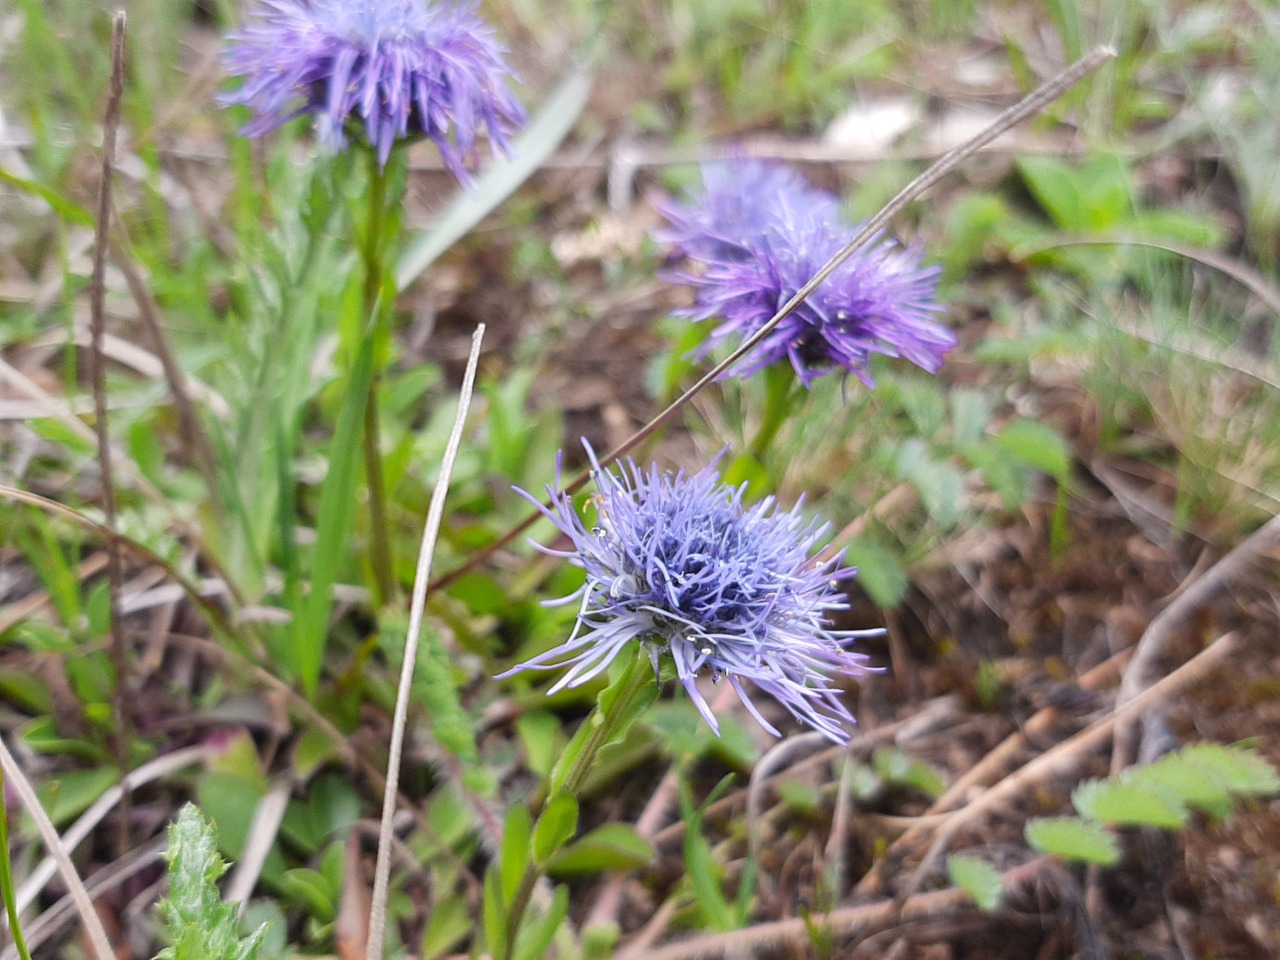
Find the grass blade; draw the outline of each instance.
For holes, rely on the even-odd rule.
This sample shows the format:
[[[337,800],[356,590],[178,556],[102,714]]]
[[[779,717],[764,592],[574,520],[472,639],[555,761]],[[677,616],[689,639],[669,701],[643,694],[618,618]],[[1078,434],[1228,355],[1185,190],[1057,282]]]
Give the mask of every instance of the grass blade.
[[[359,440],[369,388],[373,375],[373,339],[366,330],[354,362],[344,401],[328,453],[329,469],[322,487],[311,573],[311,589],[302,606],[293,635],[293,662],[305,693],[313,695],[317,687],[325,650],[333,601],[331,590],[344,558],[356,512],[356,486],[358,482]]]

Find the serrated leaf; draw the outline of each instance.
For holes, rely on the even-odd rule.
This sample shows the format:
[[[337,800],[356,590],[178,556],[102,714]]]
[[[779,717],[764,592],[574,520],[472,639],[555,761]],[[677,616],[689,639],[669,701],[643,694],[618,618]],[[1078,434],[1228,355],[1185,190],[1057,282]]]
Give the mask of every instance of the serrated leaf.
[[[655,854],[652,845],[631,826],[623,823],[609,823],[595,829],[579,840],[563,848],[552,857],[548,865],[548,873],[558,878],[567,878],[613,870],[624,871],[635,870],[650,864]]]
[[[1230,793],[1250,796],[1269,796],[1280,792],[1280,774],[1266,759],[1254,751],[1238,747],[1203,743],[1190,746],[1179,752],[1184,761],[1207,772],[1219,780]]]
[[[1061,482],[1068,478],[1070,467],[1070,453],[1065,441],[1058,433],[1046,424],[1034,420],[1020,419],[1010,422],[998,435],[997,440],[1002,447],[1023,463],[1045,473]]]
[[[171,945],[159,954],[158,960],[253,960],[265,935],[265,923],[247,937],[241,937],[238,932],[236,904],[223,904],[216,883],[227,866],[218,855],[216,837],[212,827],[192,804],[187,804],[180,812],[177,821],[170,825],[168,834],[169,894],[163,905]]]
[[[1115,864],[1119,859],[1119,848],[1115,837],[1101,824],[1072,817],[1058,818],[1036,818],[1028,822],[1025,829],[1025,836],[1031,847],[1039,852],[1069,860],[1108,866]]]
[[[561,793],[552,798],[541,814],[535,827],[533,837],[533,855],[536,863],[543,864],[570,839],[576,831],[579,812],[578,800],[570,794]]]
[[[1230,813],[1232,806],[1232,794],[1214,774],[1188,762],[1178,754],[1171,754],[1151,764],[1126,770],[1123,776],[1124,782],[1130,783],[1157,795],[1165,795],[1173,798],[1173,802],[1201,810],[1217,818],[1223,818]]]
[[[1188,811],[1175,797],[1155,792],[1138,784],[1119,781],[1095,781],[1083,783],[1072,793],[1072,803],[1081,815],[1105,823],[1130,826],[1145,826],[1169,829],[1179,828],[1187,821]]]
[[[968,893],[982,910],[989,912],[994,911],[999,905],[1003,893],[1002,878],[1000,874],[991,864],[979,858],[965,855],[952,855],[947,858],[947,870],[953,884]]]

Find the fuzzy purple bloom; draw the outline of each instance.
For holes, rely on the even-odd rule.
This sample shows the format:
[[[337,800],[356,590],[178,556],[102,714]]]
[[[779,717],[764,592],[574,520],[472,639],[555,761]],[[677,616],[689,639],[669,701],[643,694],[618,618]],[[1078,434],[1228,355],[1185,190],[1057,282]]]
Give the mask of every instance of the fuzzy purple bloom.
[[[847,242],[854,229],[842,222],[837,196],[810,186],[793,170],[756,160],[738,158],[704,166],[702,192],[689,204],[663,203],[662,208],[671,226],[656,235],[692,266],[669,276],[696,289],[696,304],[686,315],[697,321],[721,318],[703,350],[726,338],[745,339],[760,329]],[[939,268],[921,266],[921,250],[877,237],[841,265],[797,310],[774,329],[733,372],[743,377],[786,358],[806,387],[820,376],[839,368],[872,385],[868,367],[872,353],[902,357],[935,374],[946,352],[956,344],[954,334],[931,318],[943,308],[935,300]]]
[[[585,586],[556,603],[580,601],[578,622],[569,640],[500,676],[528,669],[568,668],[549,693],[587,683],[637,643],[644,644],[658,672],[660,654],[670,653],[677,677],[708,724],[719,733],[717,720],[696,684],[700,673],[707,670],[714,681],[728,680],[749,712],[773,735],[780,735],[749,698],[744,679],[773,697],[797,719],[842,744],[853,721],[830,675],[860,676],[867,671],[864,656],[843,649],[854,638],[882,632],[830,630],[827,614],[848,607],[838,581],[852,577],[856,570],[840,566],[842,555],[814,564],[809,557],[828,529],[823,523],[804,520],[799,506],[782,512],[771,497],[753,505],[744,503],[745,486],[727,487],[711,467],[694,474],[643,471],[630,461],[617,473],[596,468],[598,524],[587,528],[566,493],[548,485],[550,510],[522,491],[571,542],[569,551],[540,548],[586,569]]]
[[[321,141],[337,152],[345,148],[348,124],[363,123],[364,134],[384,166],[396,141],[420,135],[433,139],[447,167],[461,180],[478,158],[477,140],[483,126],[494,149],[506,149],[510,132],[525,116],[506,84],[511,72],[490,29],[469,5],[428,5],[421,0],[263,0],[241,31],[232,34],[222,60],[231,75],[245,78],[241,88],[223,98],[224,105],[244,104],[255,112],[243,133],[257,137],[302,114],[314,115]]]

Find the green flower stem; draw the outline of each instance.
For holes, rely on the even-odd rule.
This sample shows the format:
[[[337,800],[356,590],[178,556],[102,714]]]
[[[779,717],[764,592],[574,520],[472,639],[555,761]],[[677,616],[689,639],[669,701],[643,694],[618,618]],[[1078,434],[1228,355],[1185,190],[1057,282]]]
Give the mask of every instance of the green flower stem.
[[[605,746],[621,738],[638,715],[636,705],[647,689],[656,683],[652,676],[649,657],[640,645],[622,673],[602,696],[593,713],[584,721],[585,737],[578,749],[572,742],[567,750],[573,754],[568,770],[559,778],[554,768],[549,779],[547,794],[536,813],[540,814],[551,797],[564,793],[577,797],[600,752]],[[536,884],[544,872],[545,862],[537,862],[531,855],[515,891],[508,916],[507,941],[500,959],[512,957],[524,916]],[[614,691],[617,695],[609,699],[609,693]]]
[[[759,428],[749,447],[750,453],[760,462],[780,430],[797,405],[796,401],[800,394],[800,384],[793,369],[788,363],[775,363],[765,369],[764,374],[766,393],[762,420]]]
[[[7,809],[4,799],[4,774],[0,771],[0,894],[3,898],[11,936],[16,950],[21,960],[31,960],[21,927],[16,904],[16,892],[13,880],[7,832]]]
[[[373,594],[374,608],[379,609],[393,598],[396,591],[389,529],[387,520],[385,483],[383,475],[377,398],[386,351],[384,344],[390,337],[389,324],[390,306],[382,301],[385,269],[388,175],[379,163],[375,151],[368,149],[369,166],[368,216],[361,255],[364,269],[363,302],[364,316],[374,318],[370,335],[374,340],[374,374],[370,381],[364,416],[362,442],[370,506],[370,549],[375,588]]]

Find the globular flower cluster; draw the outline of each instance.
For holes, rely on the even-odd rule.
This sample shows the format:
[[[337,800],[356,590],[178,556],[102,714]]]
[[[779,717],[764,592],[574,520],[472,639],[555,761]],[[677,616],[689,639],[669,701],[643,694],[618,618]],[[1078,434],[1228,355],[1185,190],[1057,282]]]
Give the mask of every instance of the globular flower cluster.
[[[726,486],[712,467],[693,474],[643,471],[630,461],[616,473],[595,467],[597,523],[588,528],[567,494],[548,486],[550,508],[538,507],[572,543],[568,551],[540,548],[585,568],[585,586],[559,602],[581,601],[577,626],[567,641],[511,670],[567,668],[549,692],[583,684],[607,669],[617,657],[643,643],[659,670],[661,654],[669,654],[677,677],[709,725],[718,732],[718,723],[696,682],[701,674],[728,681],[749,711],[771,734],[780,735],[753,703],[743,680],[772,696],[796,718],[837,742],[846,742],[853,719],[832,683],[832,675],[858,676],[866,672],[865,656],[844,649],[853,638],[881,632],[830,630],[827,615],[848,605],[838,583],[855,574],[836,557],[821,563],[809,558],[828,528],[823,523],[803,519],[799,506],[783,512],[771,497],[751,505],[744,502],[745,487]]]
[[[237,34],[222,58],[230,74],[245,79],[239,89],[224,98],[224,104],[245,104],[255,113],[244,133],[258,136],[299,115],[314,115],[321,140],[336,151],[345,148],[349,127],[360,125],[384,166],[396,141],[423,135],[434,140],[447,167],[461,180],[477,158],[477,140],[483,129],[494,148],[505,148],[509,134],[525,115],[506,84],[511,73],[489,27],[466,5],[428,5],[421,0],[265,0]]]
[[[760,330],[852,236],[854,228],[842,221],[838,197],[812,187],[790,169],[746,157],[704,165],[702,192],[688,204],[663,203],[670,227],[657,234],[690,268],[672,272],[671,279],[694,286],[697,304],[687,313],[694,320],[720,319],[705,347],[707,351],[723,339],[743,340]],[[742,377],[786,359],[805,386],[834,369],[852,373],[871,386],[868,364],[873,353],[904,358],[933,373],[940,368],[944,354],[955,345],[955,335],[932,319],[942,308],[935,299],[939,268],[921,266],[921,250],[878,237],[842,264],[797,310],[782,322],[733,370]]]

